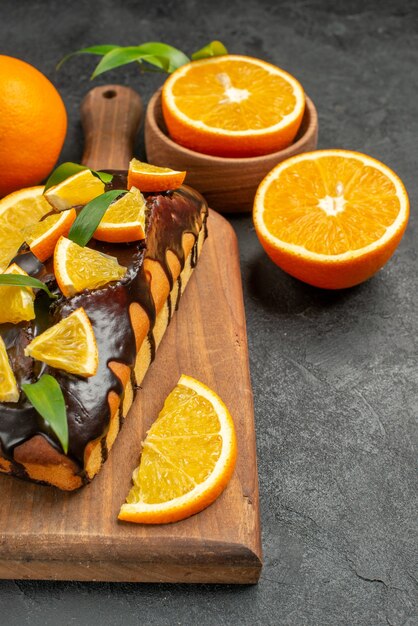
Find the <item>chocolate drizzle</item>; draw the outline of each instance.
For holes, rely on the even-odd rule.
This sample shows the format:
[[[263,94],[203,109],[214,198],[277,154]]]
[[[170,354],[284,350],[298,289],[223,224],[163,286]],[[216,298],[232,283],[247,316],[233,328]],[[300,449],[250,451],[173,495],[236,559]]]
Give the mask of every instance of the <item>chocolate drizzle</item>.
[[[182,239],[184,233],[192,233],[196,241],[192,254],[192,265],[197,261],[197,237],[206,220],[207,208],[203,198],[187,186],[175,191],[147,195],[147,208],[146,247],[142,241],[131,244],[105,244],[91,240],[90,246],[116,257],[120,263],[129,269],[122,281],[91,291],[87,290],[69,299],[60,298],[55,304],[42,292],[37,293],[35,305],[36,319],[30,323],[0,325],[0,334],[5,341],[18,384],[36,381],[42,373],[48,372],[55,376],[63,391],[66,403],[69,429],[69,457],[76,461],[82,474],[84,463],[84,451],[89,442],[102,436],[101,449],[103,462],[107,457],[106,436],[110,418],[108,395],[112,390],[121,397],[124,387],[108,365],[112,361],[122,362],[131,368],[132,376],[136,357],[135,337],[129,314],[129,304],[138,303],[147,314],[150,324],[148,335],[153,360],[155,356],[155,342],[153,334],[156,313],[148,276],[143,267],[145,257],[157,261],[163,269],[172,289],[173,279],[167,259],[167,251],[172,250],[183,269],[185,261]],[[24,348],[32,338],[80,306],[84,307],[92,323],[99,349],[99,368],[96,376],[85,379],[51,368],[24,356]],[[43,419],[27,401],[22,393],[18,403],[0,403],[0,444],[2,455],[10,460],[22,477],[25,469],[13,460],[14,448],[39,434],[58,450],[63,452],[54,434]],[[58,293],[50,265],[43,266],[31,253],[25,252],[18,255],[14,260],[30,274],[47,282],[50,288]],[[126,188],[126,178],[119,175],[114,177],[112,184],[115,188]],[[171,304],[171,313],[178,307],[179,295],[176,302]],[[179,278],[179,294],[181,282]]]

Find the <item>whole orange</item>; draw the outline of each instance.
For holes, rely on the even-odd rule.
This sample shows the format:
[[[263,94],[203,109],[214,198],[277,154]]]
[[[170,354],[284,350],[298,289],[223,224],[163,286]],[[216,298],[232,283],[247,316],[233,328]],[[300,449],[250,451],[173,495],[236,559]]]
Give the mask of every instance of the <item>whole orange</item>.
[[[0,54],[0,197],[18,189],[35,185],[47,177],[57,161],[64,142],[67,126],[67,114],[61,97],[51,82],[39,71],[27,62]]]

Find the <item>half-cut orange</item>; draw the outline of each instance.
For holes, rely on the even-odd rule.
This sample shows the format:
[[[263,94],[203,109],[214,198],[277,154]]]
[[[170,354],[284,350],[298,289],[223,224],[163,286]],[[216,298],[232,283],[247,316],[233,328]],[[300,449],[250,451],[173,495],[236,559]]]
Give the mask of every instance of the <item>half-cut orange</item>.
[[[346,288],[362,282],[370,277],[385,264],[392,255],[400,241],[407,225],[409,213],[409,203],[407,193],[401,179],[384,164],[364,154],[343,150],[324,150],[297,155],[281,163],[270,172],[259,186],[255,199],[253,216],[256,232],[265,250],[276,264],[291,275],[315,286],[331,289]]]
[[[231,157],[248,157],[270,153],[287,147],[293,140],[301,123],[305,106],[304,92],[299,82],[291,75],[270,63],[250,57],[237,55],[226,55],[192,62],[177,69],[165,82],[162,93],[163,114],[170,136],[179,144],[196,151],[212,155]]]

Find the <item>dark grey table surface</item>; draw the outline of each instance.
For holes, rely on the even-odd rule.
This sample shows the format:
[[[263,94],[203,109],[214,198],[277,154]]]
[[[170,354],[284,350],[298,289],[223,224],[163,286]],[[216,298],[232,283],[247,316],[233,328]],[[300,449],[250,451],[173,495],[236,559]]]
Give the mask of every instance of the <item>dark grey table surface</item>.
[[[332,293],[311,288],[287,276],[268,260],[257,240],[249,215],[231,218],[239,240],[255,404],[264,555],[264,567],[259,584],[253,587],[0,581],[0,622],[8,626],[32,625],[233,624],[328,625],[417,625],[417,501],[416,460],[418,393],[417,239],[418,41],[418,10],[416,2],[290,0],[284,1],[125,1],[61,2],[57,1],[3,0],[0,4],[0,52],[30,61],[53,80],[63,96],[69,113],[69,129],[61,160],[79,160],[83,149],[78,109],[82,97],[92,85],[88,79],[95,61],[86,57],[72,60],[57,74],[54,64],[67,52],[96,43],[134,44],[150,40],[165,41],[191,52],[215,37],[225,42],[230,51],[267,59],[296,75],[319,108],[319,147],[342,147],[366,152],[390,165],[402,177],[409,191],[412,209],[409,227],[394,258],[373,279],[354,289]],[[118,82],[138,88],[146,102],[163,79],[157,75],[139,76],[134,67],[117,70],[94,83]],[[139,138],[136,153],[143,156],[143,140]]]

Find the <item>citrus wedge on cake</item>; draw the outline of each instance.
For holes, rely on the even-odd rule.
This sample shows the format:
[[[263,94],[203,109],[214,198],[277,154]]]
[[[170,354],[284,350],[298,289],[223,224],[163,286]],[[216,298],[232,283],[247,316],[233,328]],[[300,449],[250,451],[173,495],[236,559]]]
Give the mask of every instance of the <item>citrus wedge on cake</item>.
[[[149,431],[143,445],[140,464],[133,474],[133,486],[127,498],[127,503],[122,505],[118,518],[125,521],[150,524],[174,522],[188,517],[202,510],[211,504],[225,488],[232,475],[236,463],[237,447],[233,420],[225,405],[216,393],[202,383],[189,376],[182,375],[177,385],[166,399],[163,409]]]
[[[29,321],[35,319],[34,301],[35,297],[33,289],[29,287],[6,285],[0,285],[0,323],[18,323],[22,321]],[[5,270],[7,274],[16,274],[24,276],[29,276],[18,264],[13,264]]]
[[[86,247],[82,247],[65,237],[60,237],[55,248],[54,255],[54,271],[57,282],[60,289],[65,296],[69,297],[86,289],[96,289],[113,281],[120,280],[126,273],[127,269],[119,264],[116,258],[101,253],[93,249]]]
[[[347,288],[362,282],[370,277],[385,264],[392,255],[400,241],[407,225],[409,213],[409,202],[406,190],[400,178],[384,164],[364,154],[343,150],[322,150],[298,155],[279,164],[262,181],[256,193],[253,215],[256,232],[265,251],[277,265],[293,276],[314,286],[331,289]]]
[[[25,349],[25,355],[45,363],[51,366],[86,378],[96,374],[98,366],[98,349],[93,329],[85,310],[81,307],[33,339]]]
[[[146,203],[144,198],[137,188],[132,187],[129,192],[125,194],[119,199],[112,203],[106,211],[98,227],[93,235],[95,239],[106,242],[115,243],[131,242],[145,239],[145,215]]]
[[[165,82],[162,93],[162,106],[163,114],[170,136],[180,145],[205,154],[228,157],[251,157],[278,151],[288,146],[294,139],[301,123],[305,107],[304,91],[299,82],[291,75],[270,63],[250,57],[237,55],[225,55],[192,62],[177,69]]]
[[[142,162],[134,158],[130,161],[128,173],[128,188],[136,187],[145,192],[154,192],[178,189],[184,181],[186,175],[186,171],[179,171],[164,167],[160,167]]]
[[[14,374],[11,366],[9,360],[5,344],[1,336],[0,337],[0,402],[18,402],[20,394]]]
[[[10,262],[17,253],[20,247],[24,242],[25,238],[22,229],[36,223],[45,215],[51,211],[51,207],[45,199],[43,195],[43,185],[24,189],[11,193],[0,200],[0,272],[5,271]]]
[[[60,183],[48,189],[44,194],[45,198],[54,209],[58,211],[62,211],[77,206],[83,206],[87,204],[96,197],[104,193],[105,189],[104,183],[88,169],[86,169],[75,174],[67,178]]]
[[[24,229],[25,240],[33,254],[42,262],[48,259],[53,253],[57,242],[60,237],[68,235],[72,225],[75,220],[77,215],[75,209],[70,209],[49,216],[37,223]]]

